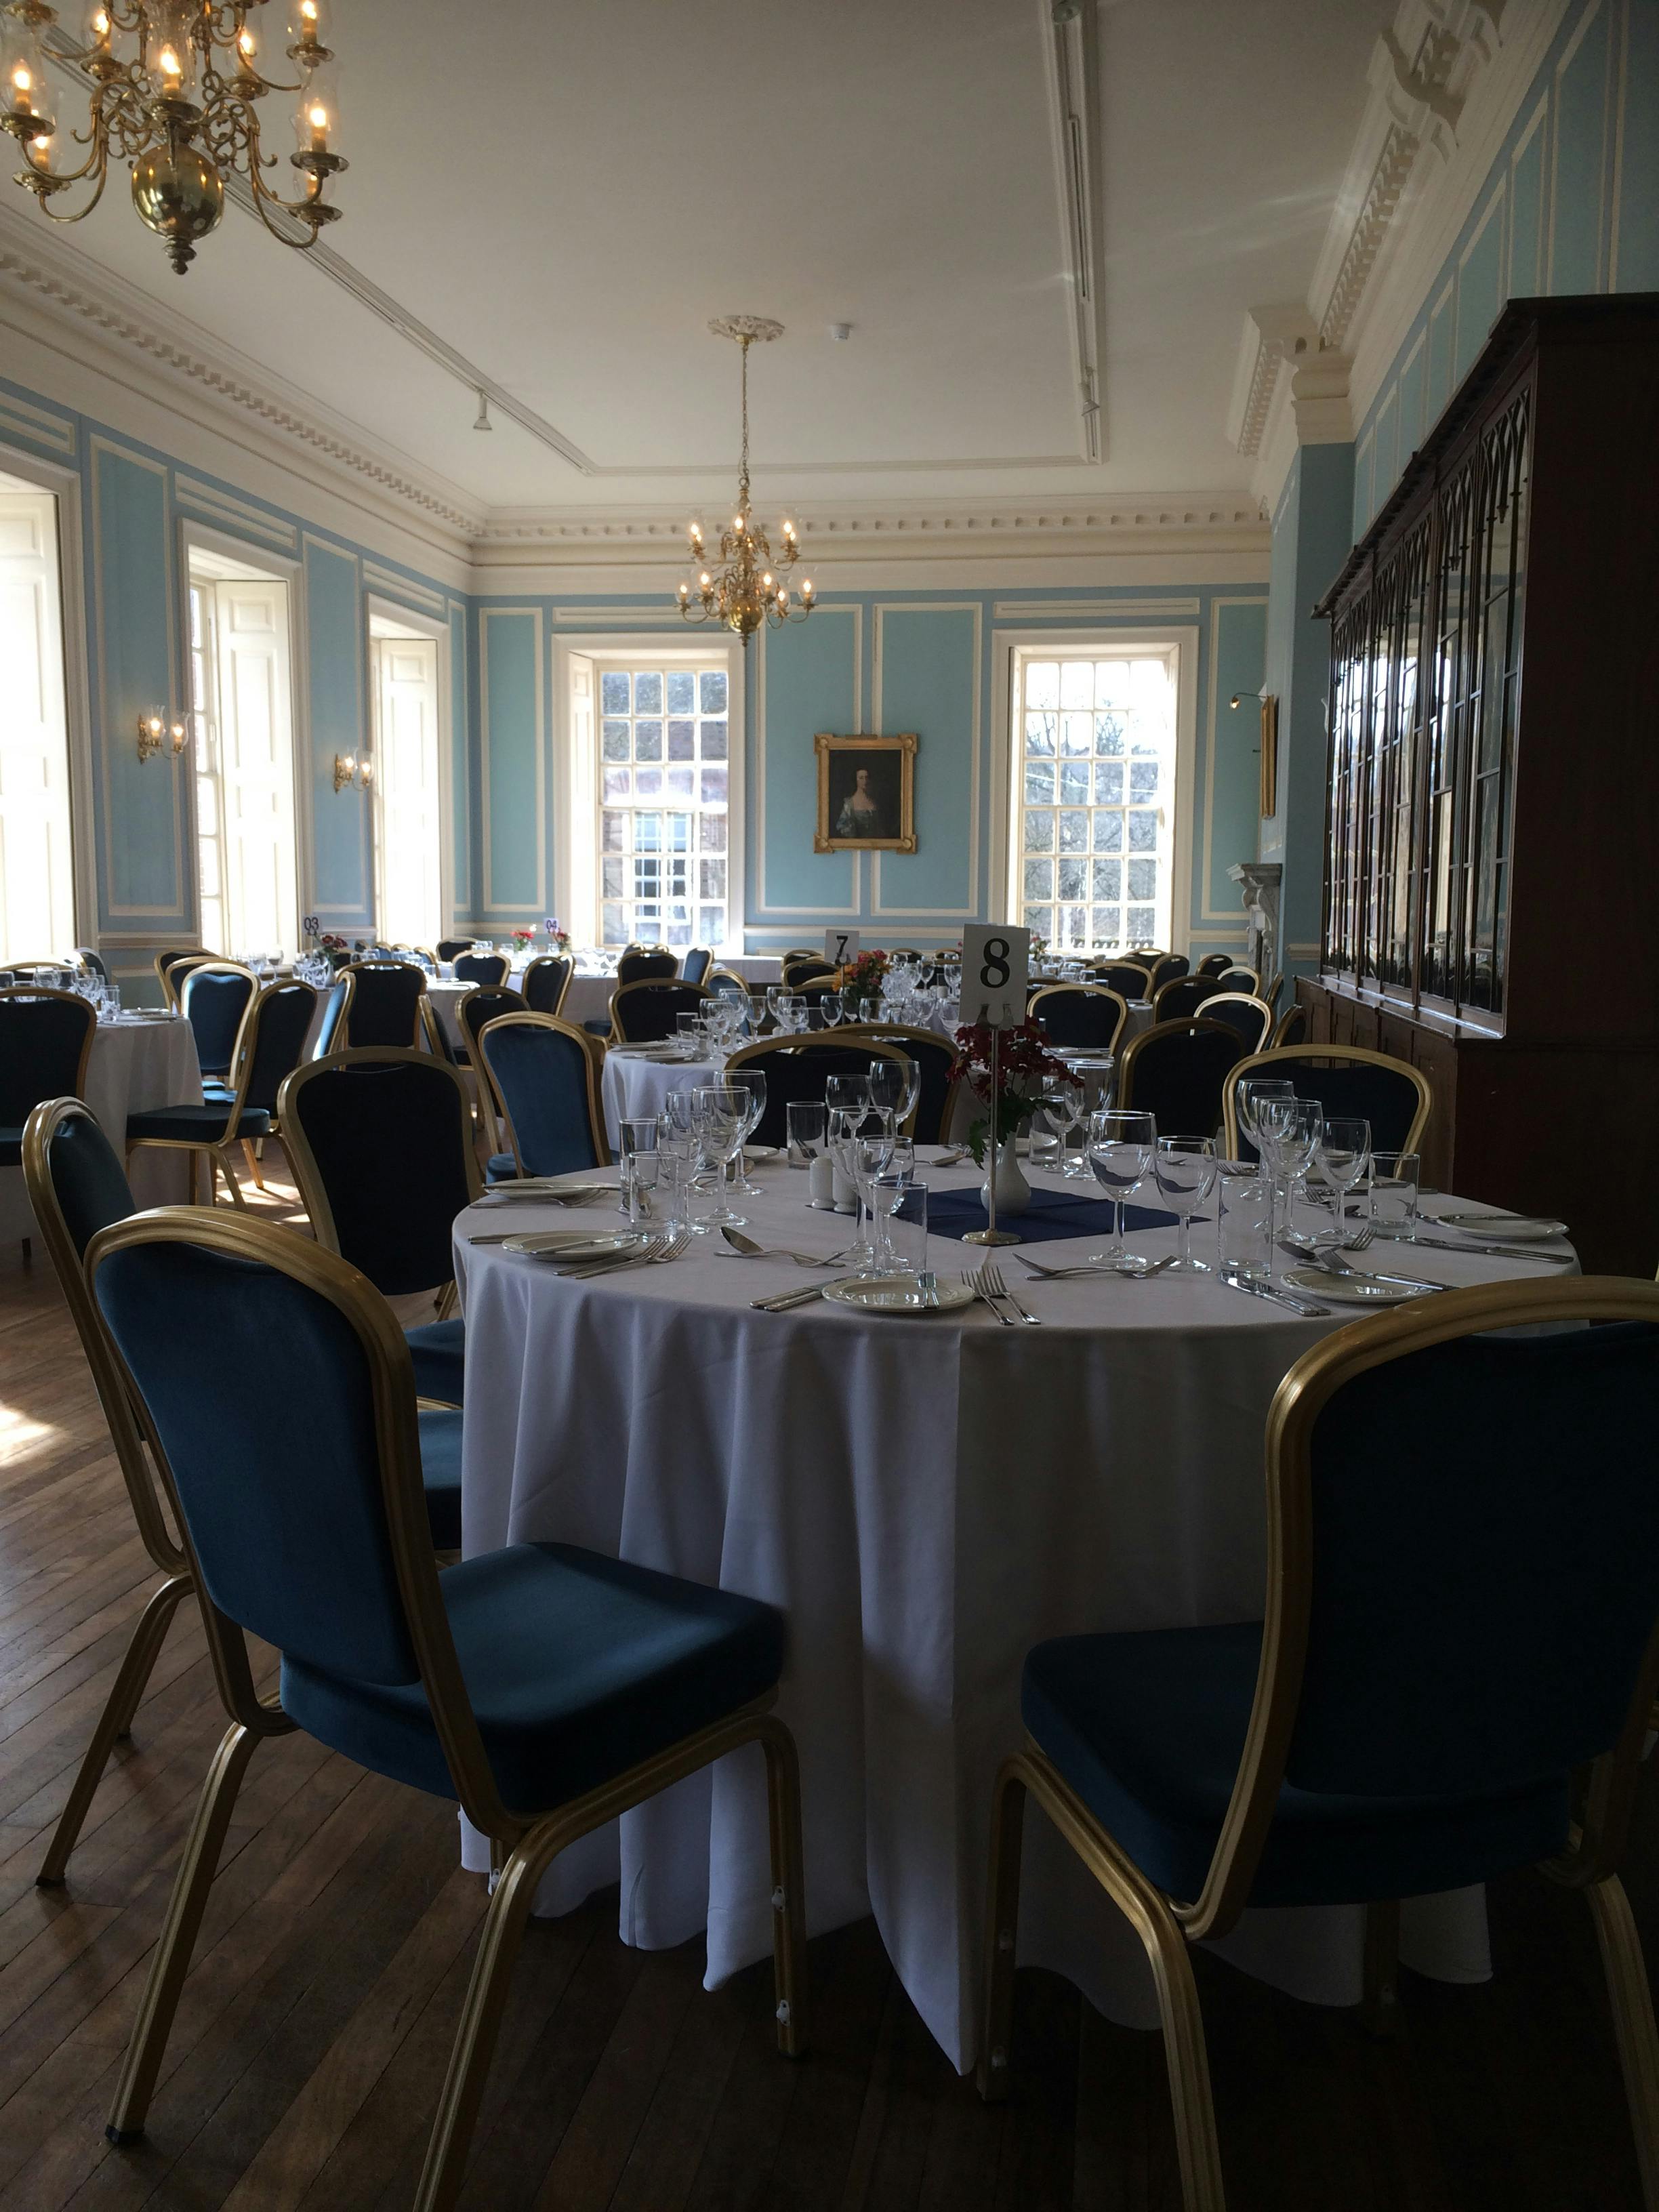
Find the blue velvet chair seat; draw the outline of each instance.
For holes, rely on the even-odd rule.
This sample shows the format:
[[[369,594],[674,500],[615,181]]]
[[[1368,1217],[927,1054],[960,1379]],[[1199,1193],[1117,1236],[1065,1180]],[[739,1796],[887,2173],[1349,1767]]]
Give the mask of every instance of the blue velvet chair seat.
[[[436,1399],[458,1407],[463,1402],[465,1324],[459,1317],[405,1329],[404,1333],[412,1355],[416,1395]]]
[[[1026,1658],[1021,1715],[1033,1738],[1083,1802],[1152,1881],[1177,1899],[1196,1899],[1212,1858],[1243,1750],[1261,1652],[1260,1623],[1215,1627],[1071,1637],[1038,1644]],[[1262,1905],[1358,1903],[1437,1892],[1482,1881],[1501,1869],[1534,1863],[1564,1848],[1567,1836],[1567,1777],[1553,1773],[1516,1791],[1473,1799],[1334,1796],[1283,1786],[1249,1902]]]
[[[21,1166],[21,1154],[22,1127],[0,1127],[0,1165]]]
[[[486,1182],[492,1183],[517,1178],[520,1171],[514,1156],[510,1152],[489,1155],[487,1162]]]
[[[515,1545],[447,1569],[439,1583],[468,1692],[503,1801],[509,1809],[542,1812],[569,1801],[764,1694],[780,1678],[784,1654],[784,1619],[764,1603],[565,1545]],[[443,1798],[455,1792],[422,1686],[371,1684],[285,1656],[282,1666],[282,1705],[301,1728],[368,1768]]]
[[[459,1550],[461,1544],[461,1475],[462,1415],[459,1411],[421,1409],[417,1413],[421,1449],[422,1481],[433,1547],[438,1550]]]
[[[203,1086],[204,1101],[210,1104],[230,1105],[236,1096],[234,1087],[216,1079],[204,1077]]]
[[[211,1101],[203,1104],[178,1104],[131,1115],[128,1118],[126,1133],[129,1139],[148,1138],[210,1146],[222,1141],[229,1117],[228,1107],[222,1102]],[[237,1135],[253,1139],[270,1133],[270,1117],[267,1109],[249,1108],[240,1116]]]

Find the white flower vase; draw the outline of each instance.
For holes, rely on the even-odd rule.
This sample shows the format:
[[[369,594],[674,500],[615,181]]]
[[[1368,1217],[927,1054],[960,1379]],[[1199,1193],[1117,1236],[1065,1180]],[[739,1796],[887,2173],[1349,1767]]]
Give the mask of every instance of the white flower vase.
[[[1011,1135],[996,1148],[994,1164],[995,1206],[998,1220],[1016,1218],[1027,1211],[1031,1193],[1018,1159],[1015,1139]],[[981,1188],[981,1199],[989,1213],[992,1190],[990,1178]]]

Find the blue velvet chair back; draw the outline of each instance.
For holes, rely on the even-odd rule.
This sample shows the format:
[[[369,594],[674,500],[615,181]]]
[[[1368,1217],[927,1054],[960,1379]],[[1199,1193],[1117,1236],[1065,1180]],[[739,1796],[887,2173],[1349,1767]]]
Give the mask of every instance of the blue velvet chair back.
[[[749,1140],[757,1146],[783,1146],[787,1134],[787,1108],[791,1102],[824,1102],[828,1080],[834,1075],[865,1076],[872,1055],[868,1043],[817,1042],[792,1039],[786,1044],[768,1043],[751,1052],[746,1048],[727,1068],[727,1080],[741,1082],[746,1067],[763,1074],[768,1088],[761,1119]]]
[[[712,951],[704,948],[694,948],[687,952],[681,966],[681,978],[687,982],[700,984],[706,982],[708,970],[713,957]]]
[[[179,988],[187,971],[195,966],[216,960],[219,956],[198,948],[161,951],[157,954],[155,963],[158,978],[169,1001],[176,1006],[179,1002]]]
[[[618,984],[645,980],[677,978],[678,972],[678,961],[671,951],[624,951],[617,963],[617,980]]]
[[[637,1042],[658,1041],[676,1035],[678,1014],[699,1009],[708,994],[703,988],[672,980],[645,979],[636,989],[623,989],[620,985],[611,1000],[612,1023],[623,1040]]]
[[[956,1047],[938,1033],[904,1026],[885,1025],[857,1031],[856,1035],[907,1055],[918,1067],[920,1083],[914,1122],[914,1140],[926,1144],[946,1142],[946,1118],[951,1105],[957,1060]]]
[[[1248,1054],[1253,1054],[1264,1049],[1272,1024],[1271,1009],[1253,996],[1218,993],[1203,1001],[1203,1018],[1221,1023],[1237,1032]]]
[[[530,1011],[557,1017],[574,969],[574,963],[568,957],[544,956],[529,963],[523,978],[523,996]]]
[[[1130,1042],[1120,1060],[1120,1105],[1154,1114],[1159,1135],[1213,1136],[1220,1123],[1225,1078],[1246,1050],[1243,1039],[1226,1025],[1199,1019],[1157,1024]]]
[[[459,940],[450,939],[440,939],[435,948],[438,958],[441,961],[451,961],[471,949],[472,940]]]
[[[1229,956],[1219,952],[1203,957],[1194,972],[1200,975],[1219,976],[1226,971],[1231,964]]]
[[[137,1211],[120,1158],[91,1113],[66,1114],[53,1130],[46,1152],[47,1168],[56,1200],[77,1255],[82,1256],[96,1232]]]
[[[1655,1479],[1654,1439],[1659,1433],[1659,1328],[1632,1322],[1523,1338],[1472,1334],[1382,1364],[1340,1386],[1316,1420],[1310,1450],[1313,1540],[1310,1638],[1285,1778],[1307,1790],[1405,1797],[1492,1796],[1560,1774],[1611,1748],[1626,1717],[1644,1650],[1659,1613],[1659,1481]]]
[[[1097,972],[1096,980],[1117,993],[1127,1001],[1144,1001],[1149,994],[1149,971],[1135,963],[1109,963]]]
[[[88,971],[95,975],[106,983],[109,980],[109,971],[106,963],[100,953],[92,947],[76,947],[76,956]]]
[[[247,1049],[246,1105],[275,1112],[282,1082],[301,1062],[305,1042],[313,1020],[318,994],[313,985],[296,980],[273,984],[262,991],[257,1000]]]
[[[1206,1000],[1221,988],[1214,978],[1204,975],[1176,976],[1158,988],[1154,1000],[1154,1021],[1186,1020],[1200,1012]]]
[[[313,1057],[319,1058],[326,1056],[334,1051],[351,988],[350,978],[342,974],[330,985],[321,1018]]]
[[[458,1018],[473,1061],[477,1062],[481,1030],[488,1023],[507,1014],[531,1011],[523,994],[507,987],[477,986],[460,1000]]]
[[[354,964],[350,970],[353,985],[346,1022],[346,1042],[353,1050],[377,1047],[413,1048],[418,1041],[418,1004],[426,987],[423,971],[412,965],[387,962]]]
[[[185,974],[179,986],[179,1006],[194,1035],[199,1066],[204,1075],[223,1077],[230,1071],[243,1017],[258,986],[250,971],[231,964],[202,963]]]
[[[95,1012],[88,1001],[65,992],[21,990],[0,992],[0,1127],[21,1129],[33,1108],[46,1098],[82,1096],[86,1059],[96,1025]]]
[[[1028,1002],[1028,1017],[1042,1024],[1052,1043],[1065,1048],[1111,1050],[1115,1046],[1126,1016],[1126,1006],[1110,988],[1061,985],[1045,988]]]
[[[781,975],[783,983],[793,992],[809,983],[836,977],[838,971],[833,963],[817,957],[810,957],[805,958],[783,962]]]
[[[1217,988],[1224,992],[1242,992],[1255,994],[1259,988],[1258,979],[1249,969],[1237,969],[1230,966],[1217,972]]]
[[[453,971],[455,980],[480,986],[496,987],[505,985],[510,970],[510,963],[507,956],[498,953],[478,953],[468,951],[455,957]]]
[[[704,988],[711,994],[747,1008],[750,1001],[750,993],[744,980],[732,970],[716,967],[704,978]]]
[[[432,1291],[453,1279],[452,1224],[473,1195],[467,1171],[471,1144],[465,1097],[453,1072],[428,1054],[407,1060],[347,1054],[301,1070],[281,1093],[283,1129],[295,1141],[295,1163],[304,1187],[314,1176],[332,1221],[331,1238],[312,1212],[320,1241],[330,1243],[387,1297]]]
[[[1186,957],[1173,953],[1164,953],[1152,963],[1150,970],[1149,996],[1153,995],[1163,984],[1187,975],[1189,971],[1189,963]]]
[[[580,1036],[552,1026],[545,1018],[497,1021],[481,1037],[479,1050],[510,1122],[520,1165],[527,1175],[556,1175],[599,1166],[602,1158],[590,1111],[592,1061]]]
[[[1297,1097],[1318,1101],[1328,1117],[1358,1117],[1370,1122],[1375,1152],[1401,1152],[1420,1103],[1419,1093],[1409,1076],[1388,1066],[1366,1061],[1322,1066],[1317,1061],[1293,1059],[1253,1069],[1249,1073],[1291,1081]],[[1239,1157],[1254,1160],[1256,1152],[1241,1130],[1238,1140]]]
[[[354,1328],[325,1297],[268,1266],[192,1244],[186,1226],[173,1239],[106,1253],[95,1270],[94,1292],[168,1462],[207,1595],[228,1619],[286,1653],[369,1683],[410,1684],[419,1673],[398,1585],[382,1495],[369,1363]],[[180,1358],[180,1344],[211,1346],[210,1355]]]

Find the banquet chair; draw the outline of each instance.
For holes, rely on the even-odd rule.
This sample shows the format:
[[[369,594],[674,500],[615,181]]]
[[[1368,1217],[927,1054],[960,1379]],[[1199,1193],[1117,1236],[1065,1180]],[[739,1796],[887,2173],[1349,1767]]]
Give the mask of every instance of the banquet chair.
[[[166,949],[156,953],[154,961],[155,969],[163,994],[164,1003],[176,1012],[179,1006],[178,984],[181,978],[173,972],[203,962],[217,961],[221,956],[201,947]]]
[[[1199,975],[1173,977],[1155,988],[1152,1000],[1153,1023],[1191,1018],[1200,1012],[1205,1001],[1222,988],[1213,977]]]
[[[1115,1051],[1127,1018],[1127,1003],[1115,989],[1099,984],[1062,984],[1041,987],[1028,1000],[1027,1018],[1042,1024],[1051,1043],[1060,1047]]]
[[[703,980],[703,988],[713,995],[718,995],[747,1007],[750,996],[750,986],[733,970],[716,964],[709,969]]]
[[[1204,1019],[1223,1022],[1237,1031],[1248,1051],[1254,1054],[1263,1050],[1273,1023],[1271,1010],[1263,1000],[1243,991],[1215,992],[1203,1001],[1201,1010]]]
[[[819,957],[815,948],[789,948],[780,956],[781,964],[786,966],[790,963],[799,960],[808,960]]]
[[[1387,2002],[1399,1899],[1474,1885],[1529,1864],[1587,1898],[1599,1939],[1647,2206],[1659,2205],[1659,2044],[1639,1941],[1619,1874],[1659,1665],[1659,1487],[1652,1481],[1651,1439],[1659,1424],[1659,1287],[1611,1277],[1456,1289],[1342,1328],[1303,1355],[1280,1383],[1266,1424],[1267,1557],[1264,1620],[1059,1638],[1028,1653],[1020,1695],[1024,1743],[1000,1771],[994,1802],[979,2087],[989,2100],[1007,2094],[1023,1809],[1028,1791],[1141,1939],[1158,1991],[1186,2212],[1222,2212],[1224,2190],[1191,1946],[1227,1935],[1247,1906],[1367,1905],[1367,1998]],[[1524,1343],[1487,1334],[1522,1327]]]
[[[787,1140],[787,1108],[790,1103],[807,1102],[823,1103],[830,1076],[865,1076],[873,1058],[908,1059],[908,1050],[862,1029],[850,1033],[855,1042],[844,1042],[840,1033],[811,1037],[793,1036],[767,1037],[738,1048],[726,1060],[726,1080],[739,1082],[745,1068],[764,1074],[767,1091],[764,1109],[748,1141],[757,1146],[783,1147]]]
[[[648,980],[674,980],[678,975],[678,957],[665,947],[629,947],[618,957],[616,972],[618,986]]]
[[[244,1105],[265,1111],[270,1123],[264,1137],[247,1135],[241,1138],[245,1155],[257,1187],[264,1188],[260,1162],[266,1137],[282,1138],[278,1099],[282,1083],[303,1060],[305,1045],[315,1013],[318,994],[314,987],[295,977],[264,987],[257,995],[241,1026],[231,1083],[204,1082],[205,1102],[234,1105],[240,1096]]]
[[[1276,971],[1260,989],[1258,994],[1269,1006],[1276,1012],[1279,995],[1283,989],[1284,975],[1282,969]]]
[[[836,979],[840,972],[835,964],[815,954],[805,957],[785,962],[782,966],[781,981],[788,990],[793,993],[807,983]]]
[[[355,961],[341,972],[351,985],[332,1042],[334,1051],[377,1047],[413,1048],[420,1034],[418,1005],[428,987],[424,971],[412,963],[392,961]]]
[[[1166,982],[1188,974],[1189,963],[1185,957],[1171,952],[1161,954],[1149,963],[1147,997],[1155,1000],[1158,988]]]
[[[1274,1048],[1285,1048],[1300,1044],[1306,1041],[1308,1024],[1306,1007],[1298,1001],[1291,1003],[1279,1018],[1275,1025],[1272,1041]]]
[[[1145,1001],[1149,999],[1150,970],[1146,967],[1135,962],[1115,961],[1102,963],[1094,972],[1096,981],[1115,992],[1127,1001]]]
[[[21,1164],[24,1127],[32,1110],[41,1100],[60,1097],[84,1097],[88,1068],[97,1026],[96,1012],[88,1000],[73,993],[25,985],[0,988],[0,1165],[15,1167]]]
[[[644,978],[620,983],[610,1000],[612,1041],[640,1043],[659,1041],[676,1035],[678,1014],[698,1010],[713,994],[707,988],[672,979]]]
[[[204,1079],[227,1076],[232,1066],[242,1020],[259,987],[252,970],[240,963],[216,959],[198,963],[182,971],[178,982],[178,1007],[192,1030],[199,1069]]]
[[[523,974],[521,990],[527,1006],[531,1012],[556,1017],[560,1014],[574,975],[574,963],[568,956],[541,955],[529,963]]]
[[[934,1030],[902,1024],[884,1023],[876,1025],[843,1025],[834,1033],[838,1040],[867,1040],[872,1045],[895,1048],[915,1063],[920,1074],[920,1089],[909,1132],[915,1142],[945,1145],[953,1122],[961,1082],[956,1048],[950,1041]]]
[[[1213,1136],[1221,1122],[1223,1092],[1229,1072],[1247,1051],[1242,1037],[1226,1024],[1198,1018],[1153,1025],[1130,1041],[1119,1059],[1118,1106],[1154,1114],[1158,1135]]]
[[[680,975],[683,981],[696,984],[706,984],[708,971],[713,961],[713,951],[706,948],[696,947],[688,951],[681,964]]]
[[[82,1260],[94,1234],[135,1213],[136,1203],[117,1155],[89,1109],[75,1099],[44,1101],[31,1115],[25,1132],[23,1172],[32,1206],[93,1376],[142,1543],[164,1578],[139,1615],[61,1812],[35,1881],[46,1887],[60,1883],[115,1744],[128,1735],[177,1606],[195,1589],[189,1562],[175,1535],[135,1419],[133,1407],[89,1291]],[[453,1412],[422,1411],[418,1420],[428,1531],[435,1548],[458,1550],[460,1539],[460,1416]]]
[[[425,1052],[384,1048],[356,1050],[307,1063],[287,1078],[279,1097],[289,1164],[319,1244],[349,1261],[386,1297],[434,1296],[440,1318],[405,1330],[420,1396],[448,1407],[463,1403],[465,1324],[447,1316],[455,1291],[452,1231],[455,1217],[479,1196],[481,1181],[471,1135],[471,1110],[459,1073]]]
[[[1233,963],[1230,955],[1218,952],[1205,956],[1200,962],[1194,973],[1200,976],[1218,976],[1226,971]]]
[[[455,957],[470,951],[475,941],[474,939],[439,939],[435,950],[438,960],[453,962]]]
[[[500,1863],[414,2201],[420,2212],[453,2207],[538,1880],[563,1847],[737,1747],[757,1742],[765,1758],[769,1816],[771,1904],[779,2048],[794,2057],[805,2048],[805,1926],[798,1762],[791,1734],[772,1713],[785,1656],[785,1619],[762,1601],[563,1544],[513,1544],[436,1573],[420,1526],[413,1393],[407,1352],[383,1302],[340,1260],[270,1225],[146,1216],[103,1232],[90,1254],[94,1291],[151,1436],[195,1571],[213,1600],[203,1610],[228,1725],[210,1768],[120,2072],[106,2132],[118,2145],[140,2139],[242,1778],[260,1742],[299,1730],[369,1771],[453,1802],[489,1838]],[[255,1693],[250,1635],[282,1653],[279,1698]],[[273,1337],[303,1349],[303,1394],[262,1358]],[[222,1355],[210,1362],[180,1362],[176,1329],[211,1335]]]
[[[503,1015],[530,1011],[524,994],[506,986],[477,986],[462,995],[455,1016],[466,1045],[459,1052],[446,1049],[446,1058],[472,1073],[476,1086],[475,1107],[489,1157],[489,1180],[514,1173],[511,1154],[503,1148],[501,1125],[503,1112],[489,1076],[479,1058],[478,1039],[485,1024]]]
[[[599,1097],[598,1073],[585,1033],[575,1025],[542,1013],[525,1012],[502,1014],[486,1024],[478,1035],[479,1060],[500,1105],[510,1149],[505,1169],[512,1176],[552,1176],[610,1164],[610,1157]]]
[[[75,957],[87,971],[95,975],[106,983],[111,980],[108,967],[100,952],[92,947],[78,946],[74,949]]]
[[[1260,990],[1261,980],[1257,971],[1236,961],[1221,972],[1218,979],[1218,988],[1230,992],[1248,992],[1256,994]]]
[[[453,963],[453,980],[479,986],[495,988],[506,985],[510,971],[510,961],[507,956],[497,952],[483,953],[468,951],[457,956]]]
[[[1365,1048],[1326,1043],[1279,1048],[1254,1053],[1235,1066],[1225,1087],[1224,1131],[1227,1158],[1255,1159],[1255,1149],[1239,1129],[1237,1110],[1238,1087],[1250,1077],[1267,1076],[1291,1081],[1297,1097],[1317,1101],[1328,1115],[1360,1117],[1370,1122],[1374,1151],[1388,1153],[1418,1152],[1434,1103],[1428,1079],[1407,1061]]]

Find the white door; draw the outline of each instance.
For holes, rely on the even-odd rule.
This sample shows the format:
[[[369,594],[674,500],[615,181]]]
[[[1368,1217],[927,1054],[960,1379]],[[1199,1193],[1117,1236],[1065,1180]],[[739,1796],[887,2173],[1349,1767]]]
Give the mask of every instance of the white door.
[[[216,583],[221,755],[230,953],[296,951],[299,942],[291,743],[291,712],[287,586],[279,580],[222,580]]]
[[[64,655],[54,496],[47,492],[0,492],[0,965],[11,959],[57,957],[75,944]]]
[[[384,637],[373,640],[374,722],[374,772],[378,848],[377,923],[380,936],[389,942],[430,949],[446,932],[441,926],[438,715],[438,647],[436,640]]]

